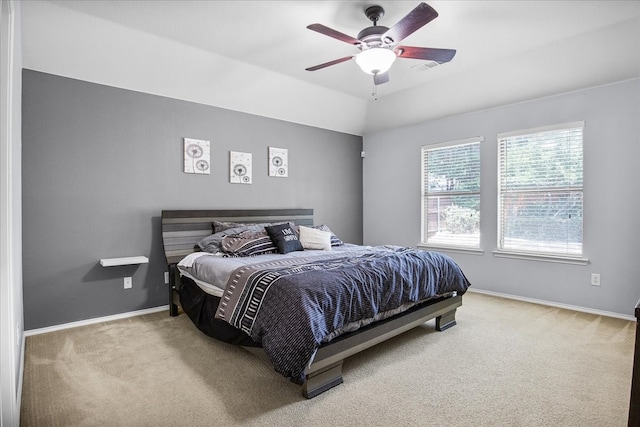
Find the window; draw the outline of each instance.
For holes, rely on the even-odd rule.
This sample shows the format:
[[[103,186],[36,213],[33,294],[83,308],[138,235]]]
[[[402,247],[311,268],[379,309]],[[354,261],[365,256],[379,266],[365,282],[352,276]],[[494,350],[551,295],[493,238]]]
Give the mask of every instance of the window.
[[[481,136],[470,139],[422,147],[422,245],[480,249],[480,148]]]
[[[498,249],[504,251],[538,254],[565,257],[577,257],[582,255],[583,209],[583,122],[576,122],[543,128],[499,134],[498,139],[499,172],[498,181]]]

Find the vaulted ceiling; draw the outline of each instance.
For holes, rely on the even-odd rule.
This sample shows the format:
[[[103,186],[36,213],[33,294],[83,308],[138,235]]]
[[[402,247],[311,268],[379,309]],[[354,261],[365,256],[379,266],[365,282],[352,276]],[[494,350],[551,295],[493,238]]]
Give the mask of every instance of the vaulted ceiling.
[[[359,52],[354,46],[307,29],[308,24],[319,23],[353,37],[370,24],[363,10],[376,3],[386,10],[378,24],[391,27],[418,5],[418,1],[131,1],[38,1],[21,2],[23,63],[26,68],[107,85],[206,104],[359,135],[546,96],[640,77],[640,1],[430,1],[440,16],[403,40],[404,45],[457,49],[454,60],[431,68],[428,62],[411,59],[397,59],[389,72],[390,82],[377,86],[377,100],[373,96],[373,78],[361,71],[353,60],[309,73],[305,68]]]

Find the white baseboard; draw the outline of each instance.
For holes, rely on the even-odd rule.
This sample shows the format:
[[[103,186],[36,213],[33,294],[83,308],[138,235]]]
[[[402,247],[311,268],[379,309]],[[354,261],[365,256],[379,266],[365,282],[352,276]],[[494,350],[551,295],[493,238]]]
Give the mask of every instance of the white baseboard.
[[[168,312],[169,308],[168,304],[163,306],[155,307],[151,308],[113,315],[97,318],[90,319],[47,327],[25,331],[24,332],[24,336],[30,336],[78,327],[104,322],[116,320],[163,311]]]
[[[634,316],[582,307],[542,300],[518,296],[474,288],[468,288],[468,291],[493,296],[526,302],[558,308],[608,317],[616,318],[636,322],[636,318]]]

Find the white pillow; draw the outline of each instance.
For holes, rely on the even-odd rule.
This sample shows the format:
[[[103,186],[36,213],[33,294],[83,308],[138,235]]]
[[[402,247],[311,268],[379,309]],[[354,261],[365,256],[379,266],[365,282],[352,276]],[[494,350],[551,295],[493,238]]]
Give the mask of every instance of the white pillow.
[[[329,232],[303,226],[299,226],[299,239],[302,244],[303,248],[308,249],[312,249],[331,250],[331,233]]]

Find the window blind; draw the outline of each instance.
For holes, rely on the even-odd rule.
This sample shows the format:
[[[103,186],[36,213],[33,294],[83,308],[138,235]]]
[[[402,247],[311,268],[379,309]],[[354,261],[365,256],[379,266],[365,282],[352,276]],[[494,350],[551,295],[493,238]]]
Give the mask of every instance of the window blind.
[[[583,121],[543,128],[502,134],[498,135],[499,176],[498,183],[498,246],[500,250],[575,256],[582,254],[583,215]]]
[[[480,143],[482,138],[478,137],[465,140],[451,142],[439,145],[422,147],[422,244],[470,248],[480,248]]]

